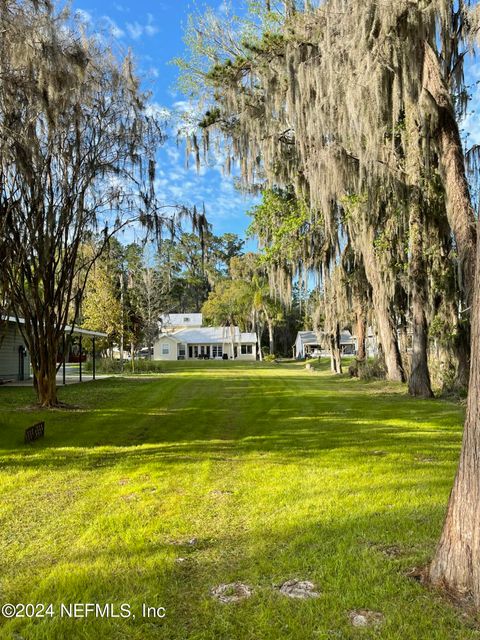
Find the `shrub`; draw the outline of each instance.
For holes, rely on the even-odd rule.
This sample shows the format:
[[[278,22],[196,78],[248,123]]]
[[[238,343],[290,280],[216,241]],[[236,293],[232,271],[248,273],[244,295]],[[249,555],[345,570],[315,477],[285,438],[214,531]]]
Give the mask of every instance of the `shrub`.
[[[96,361],[96,372],[99,373],[111,374],[122,373],[134,373],[138,374],[145,373],[159,373],[164,371],[164,366],[162,362],[153,360],[139,359],[134,361],[134,369],[132,372],[132,365],[131,361],[124,361],[122,370],[121,362],[119,359],[101,358]],[[92,372],[92,361],[87,361],[84,366],[84,370],[87,372]]]
[[[386,375],[385,367],[382,361],[378,357],[371,359],[361,360],[356,358],[348,370],[351,377],[357,377],[362,380],[385,379]]]
[[[267,362],[274,362],[276,359],[276,355],[274,354],[267,354],[263,356],[264,361]]]

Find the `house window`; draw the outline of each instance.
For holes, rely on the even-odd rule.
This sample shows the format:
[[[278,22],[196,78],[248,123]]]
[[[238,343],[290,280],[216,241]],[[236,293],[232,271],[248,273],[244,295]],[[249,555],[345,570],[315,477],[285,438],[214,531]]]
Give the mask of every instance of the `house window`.
[[[190,322],[190,318],[188,317],[184,317],[183,320],[184,323],[186,323]]]
[[[169,355],[170,353],[170,345],[167,343],[163,343],[162,346],[162,355]]]
[[[214,358],[223,356],[223,346],[219,345],[214,345],[212,348],[212,357]]]
[[[253,349],[252,345],[241,345],[241,354],[244,355],[250,355],[253,353]]]
[[[186,354],[186,349],[185,345],[181,344],[183,345],[179,345],[178,352],[179,355],[181,356],[185,356]]]

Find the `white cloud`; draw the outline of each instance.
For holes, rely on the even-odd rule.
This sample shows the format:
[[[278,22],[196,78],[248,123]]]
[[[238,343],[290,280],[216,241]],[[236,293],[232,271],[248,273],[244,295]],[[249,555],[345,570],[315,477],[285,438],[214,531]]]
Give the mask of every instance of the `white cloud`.
[[[193,111],[193,108],[191,104],[188,100],[182,100],[174,102],[173,107],[176,111],[183,113],[189,113]]]
[[[152,36],[156,34],[159,30],[157,26],[154,25],[154,19],[153,15],[149,13],[148,15],[147,13],[147,23],[145,27],[145,32],[148,36]]]
[[[126,28],[131,38],[135,40],[140,38],[142,36],[144,29],[144,27],[137,22],[133,22],[135,23],[126,23]]]
[[[156,102],[151,101],[147,105],[145,109],[146,116],[154,117],[158,120],[168,121],[171,117],[171,112],[167,107],[163,106]]]
[[[148,70],[148,75],[152,78],[157,79],[160,77],[160,73],[157,67],[150,67]]]
[[[177,147],[169,146],[167,147],[166,148],[166,153],[169,158],[171,162],[176,163],[179,161],[180,157],[180,153]]]
[[[108,16],[103,16],[102,19],[106,26],[110,34],[115,38],[121,38],[126,34],[116,23],[113,19]]]
[[[159,29],[154,23],[154,19],[153,15],[149,13],[147,16],[147,22],[144,24],[140,24],[138,21],[126,23],[126,28],[131,38],[135,40],[139,39],[143,35],[152,36],[158,33]]]

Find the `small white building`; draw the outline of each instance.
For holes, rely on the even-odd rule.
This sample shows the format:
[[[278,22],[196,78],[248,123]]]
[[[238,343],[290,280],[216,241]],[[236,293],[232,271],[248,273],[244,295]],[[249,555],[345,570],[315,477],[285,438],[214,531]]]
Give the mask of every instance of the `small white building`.
[[[294,357],[297,359],[303,359],[307,357],[315,357],[328,352],[325,342],[323,332],[319,335],[312,331],[299,331],[297,335],[294,347]],[[342,330],[340,334],[340,346],[342,355],[354,355],[357,349],[356,338],[347,330]]]
[[[28,352],[22,335],[14,318],[7,318],[2,324],[0,330],[0,380],[24,380],[30,378],[30,357]]]
[[[200,327],[193,329],[183,329],[170,333],[161,334],[154,344],[154,360],[218,359],[257,360],[257,341],[255,333],[241,333],[238,327]]]
[[[0,383],[15,381],[24,381],[32,378],[31,365],[31,358],[21,331],[18,325],[24,325],[24,318],[2,317],[0,324]],[[78,328],[73,328],[67,325],[65,329],[65,337],[70,342],[66,343],[67,348],[64,354],[57,354],[57,363],[63,365],[63,379],[65,385],[65,368],[66,362],[79,362],[84,361],[81,340],[83,336],[92,339],[93,380],[95,377],[95,363],[96,357],[95,338],[107,338],[105,333]],[[79,344],[72,345],[72,337],[79,339]],[[81,368],[79,368],[79,379],[82,380]],[[76,353],[74,353],[72,346],[76,346]],[[80,356],[80,360],[71,358]]]
[[[321,345],[316,333],[312,331],[301,331],[297,333],[294,348],[294,357],[297,359],[303,359],[308,356],[319,355],[322,349]]]

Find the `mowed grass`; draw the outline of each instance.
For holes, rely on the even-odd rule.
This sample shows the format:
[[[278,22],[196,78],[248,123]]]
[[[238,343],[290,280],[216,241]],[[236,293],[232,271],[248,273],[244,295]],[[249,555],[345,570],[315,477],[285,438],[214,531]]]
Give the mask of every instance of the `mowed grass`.
[[[438,537],[460,450],[462,407],[441,400],[421,401],[407,398],[404,386],[332,377],[326,369],[308,373],[302,364],[195,363],[166,364],[165,373],[149,377],[108,379],[62,389],[60,398],[78,409],[43,412],[32,410],[33,391],[22,388],[0,388],[0,602],[54,603],[55,618],[0,620],[0,638],[48,639],[285,640],[376,638],[406,640],[467,639],[480,637],[479,627],[441,596],[405,576],[406,571],[429,561]],[[129,603],[136,618],[70,619],[57,615],[60,603]],[[237,604],[221,604],[209,594],[213,587],[238,580],[254,588],[253,596]],[[294,600],[281,596],[277,587],[290,578],[313,581],[321,595],[318,599]],[[380,628],[353,629],[347,614],[356,608],[381,612],[386,619]],[[23,429],[40,418],[46,421],[46,438],[31,445],[23,445]],[[165,619],[142,618],[141,603],[166,609]]]

